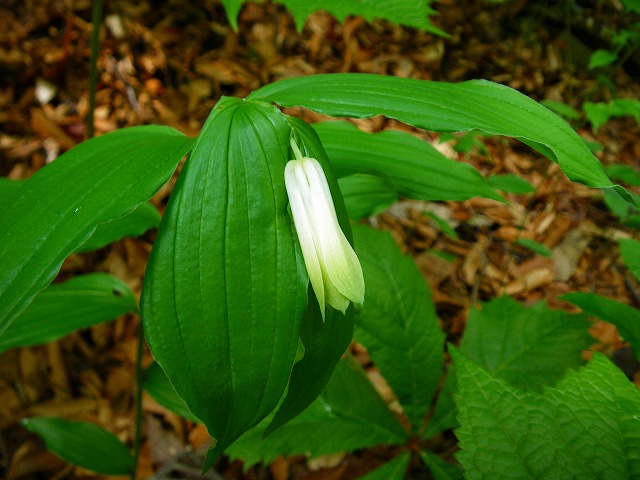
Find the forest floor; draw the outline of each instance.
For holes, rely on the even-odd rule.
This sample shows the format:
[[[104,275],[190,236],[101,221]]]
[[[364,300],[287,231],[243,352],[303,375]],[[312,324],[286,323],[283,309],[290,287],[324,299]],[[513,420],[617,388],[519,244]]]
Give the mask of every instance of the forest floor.
[[[365,72],[450,82],[481,78],[508,85],[537,100],[562,101],[579,109],[584,100],[607,101],[613,97],[598,76],[586,68],[590,52],[604,45],[586,26],[620,28],[626,24],[616,1],[600,2],[601,10],[585,7],[577,17],[557,15],[550,3],[520,0],[498,4],[468,0],[438,1],[435,23],[451,37],[444,38],[379,21],[370,23],[353,16],[341,24],[325,12],[313,14],[299,34],[286,10],[273,5],[247,4],[240,14],[238,33],[230,28],[220,4],[206,0],[200,8],[180,0],[130,2],[116,0],[107,2],[98,61],[99,78],[94,122],[97,135],[130,125],[156,123],[169,125],[195,137],[221,95],[244,97],[257,87],[280,78],[326,72]],[[391,128],[414,132],[452,158],[471,163],[485,175],[509,172],[529,181],[535,188],[535,194],[507,195],[510,205],[478,198],[462,202],[438,202],[438,214],[456,226],[458,240],[442,233],[425,214],[421,202],[402,202],[370,221],[391,233],[401,247],[415,259],[430,286],[447,339],[455,343],[463,332],[469,306],[508,293],[527,305],[546,298],[552,308],[573,308],[556,297],[571,290],[592,291],[640,308],[640,289],[621,264],[615,239],[637,237],[603,206],[601,192],[570,182],[557,166],[516,140],[481,136],[469,152],[456,151],[456,140],[440,141],[436,134],[415,131],[397,122],[378,117],[356,122],[359,127],[372,132]],[[0,355],[0,475],[12,479],[67,478],[96,478],[94,474],[66,464],[44,449],[42,442],[24,429],[18,420],[29,415],[58,416],[97,422],[131,445],[134,429],[134,387],[138,318],[131,314],[43,346],[14,349]],[[87,137],[90,1],[6,1],[0,4],[0,175],[22,180]],[[205,429],[175,415],[144,396],[144,426],[139,478],[199,478],[199,455],[209,442]],[[269,466],[242,471],[241,463],[222,459],[205,478],[350,479],[372,468],[386,452],[364,451],[306,461],[305,457],[281,458]],[[70,256],[61,269],[60,278],[97,270],[108,272],[124,280],[136,294],[140,293],[142,277],[155,233],[150,232],[137,239],[125,239],[95,252]],[[582,117],[572,123],[582,137],[603,146],[596,156],[606,165],[620,163],[640,168],[640,129],[632,117],[614,118],[596,132]],[[628,375],[640,385],[640,370],[612,325],[595,321],[590,332],[600,341],[598,348],[615,357]],[[638,66],[630,62],[604,74],[616,89],[616,97],[640,98]],[[519,237],[534,240],[559,253],[549,258],[513,245]],[[151,200],[162,212],[176,176]],[[452,263],[430,253],[434,249],[457,255]],[[442,437],[441,452],[454,446],[451,438]],[[320,116],[296,110],[297,114],[312,122]],[[360,355],[375,382],[376,370]],[[418,470],[414,478],[428,478]],[[147,350],[144,365],[152,360]]]

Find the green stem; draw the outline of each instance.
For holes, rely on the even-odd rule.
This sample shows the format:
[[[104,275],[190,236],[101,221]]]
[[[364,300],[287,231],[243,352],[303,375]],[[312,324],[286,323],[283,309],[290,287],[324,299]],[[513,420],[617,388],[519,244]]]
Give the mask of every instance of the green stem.
[[[290,144],[295,156],[296,160],[300,160],[304,157],[303,156],[298,146],[292,137],[290,140]]]
[[[141,440],[142,408],[142,394],[143,390],[142,385],[143,376],[142,365],[142,358],[145,344],[142,320],[140,319],[138,331],[138,341],[136,357],[135,372],[135,420],[134,443],[134,470],[131,475],[131,480],[136,480],[136,474],[140,452]]]
[[[90,47],[91,51],[89,67],[89,108],[87,122],[87,129],[88,137],[91,138],[94,136],[94,121],[95,99],[97,84],[97,60],[99,48],[99,39],[100,27],[103,10],[103,0],[94,0],[92,10],[92,22],[93,28],[90,40]]]

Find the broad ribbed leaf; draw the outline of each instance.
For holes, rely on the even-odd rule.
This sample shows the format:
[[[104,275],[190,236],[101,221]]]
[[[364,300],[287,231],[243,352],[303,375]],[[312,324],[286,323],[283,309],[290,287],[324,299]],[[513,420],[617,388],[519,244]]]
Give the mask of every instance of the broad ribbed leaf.
[[[405,451],[386,463],[363,476],[357,477],[360,480],[404,480],[411,456],[409,452]]]
[[[341,356],[349,346],[353,335],[354,310],[351,305],[344,314],[327,306],[323,320],[313,291],[309,288],[308,306],[303,320],[300,337],[304,346],[304,357],[294,366],[289,383],[287,394],[266,432],[267,436],[306,409],[322,392],[331,378],[332,372]],[[317,159],[321,164],[326,175],[340,225],[347,239],[352,242],[352,233],[344,202],[337,182],[326,154],[314,130],[306,123],[294,117],[289,117],[288,120],[297,139],[303,155]]]
[[[104,475],[129,475],[135,470],[135,463],[126,446],[114,435],[95,424],[86,422],[70,421],[59,418],[51,418],[41,417],[24,419],[23,424],[28,430],[42,437],[48,449],[55,454],[70,463]]]
[[[465,479],[531,478],[568,479],[582,478],[604,479],[637,478],[640,474],[640,394],[636,386],[628,381],[624,374],[604,356],[596,353],[590,363],[579,371],[572,371],[554,388],[546,388],[542,394],[525,393],[494,377],[460,353],[452,349],[458,380],[457,402],[461,427],[456,432],[462,451],[457,455],[465,470]]]
[[[599,162],[590,152],[581,138],[560,118],[538,103],[513,89],[487,81],[475,80],[457,84],[365,74],[322,74],[282,80],[265,86],[249,95],[252,99],[275,102],[286,107],[303,106],[311,110],[333,116],[364,118],[381,114],[419,128],[442,132],[457,132],[477,129],[489,134],[512,136],[533,147],[558,164],[571,180],[593,187],[614,187]],[[616,186],[617,190],[630,201],[628,194],[622,187]]]
[[[639,282],[640,280],[640,241],[629,239],[620,239],[620,253],[626,265]]]
[[[10,202],[0,212],[0,224],[2,228],[0,239],[0,334],[10,323],[55,276],[65,258],[87,240],[98,224],[120,218],[151,197],[172,174],[177,164],[190,148],[192,140],[170,127],[143,126],[128,128],[101,136],[80,144],[37,172],[18,189]]]
[[[398,195],[395,187],[388,177],[384,177],[380,175],[360,174],[356,174],[340,178],[338,182],[341,189],[347,210],[350,218],[356,220],[375,215],[384,210],[398,199]]]
[[[356,15],[363,16],[368,22],[378,18],[446,36],[446,34],[431,24],[427,17],[436,13],[430,6],[431,0],[277,0],[277,3],[285,5],[294,18],[298,30],[301,31],[309,15],[314,12],[320,10],[326,11],[332,14],[342,23],[348,15]],[[236,31],[238,27],[237,18],[241,6],[249,0],[221,0],[226,9],[229,22]]]
[[[337,364],[331,380],[323,394],[299,415],[267,437],[263,438],[268,423],[268,419],[244,435],[227,450],[232,458],[240,458],[249,466],[260,462],[269,463],[278,455],[310,454],[311,457],[345,451],[349,451],[381,444],[401,444],[407,441],[406,433],[352,357],[348,356]]]
[[[370,356],[395,393],[410,421],[414,432],[419,432],[432,401],[442,374],[444,335],[438,323],[429,288],[413,259],[402,254],[388,233],[361,226],[354,226],[355,244],[363,269],[366,289],[364,306],[356,312],[356,339],[366,347]]]
[[[25,180],[12,180],[4,177],[0,177],[0,205],[5,205],[9,203],[11,199],[22,185],[25,183]]]
[[[128,287],[120,280],[110,275],[102,273],[94,273],[73,278],[63,283],[50,285],[38,294],[31,303],[10,325],[0,337],[0,352],[16,347],[40,344],[55,340],[76,330],[114,319],[128,312],[137,311],[137,300]]]
[[[408,133],[399,131],[388,131],[372,134],[361,131],[349,122],[320,122],[313,125],[324,146],[339,178],[356,173],[380,172],[392,180],[401,196],[412,199],[431,200],[464,200],[478,196],[504,201],[502,197],[492,188],[477,170],[470,165],[452,160],[446,157],[428,143]]]
[[[148,265],[143,289],[142,310],[145,331],[152,352],[180,396],[217,442],[207,459],[207,468],[219,453],[273,410],[285,391],[297,349],[300,325],[307,301],[307,280],[305,271],[299,263],[300,254],[290,218],[284,180],[284,167],[289,158],[290,126],[276,107],[226,97],[218,103],[205,124],[179,178],[166,210]]]
[[[125,237],[136,237],[141,235],[151,228],[156,228],[160,222],[160,214],[153,204],[146,202],[137,206],[134,210],[122,217],[109,222],[97,225],[96,229],[89,239],[79,248],[75,251],[77,253],[95,250]]]
[[[472,360],[496,376],[503,378],[516,386],[529,389],[539,389],[544,385],[552,385],[564,375],[567,369],[580,367],[583,363],[581,352],[589,347],[594,341],[587,332],[589,325],[584,314],[573,315],[560,310],[550,310],[544,302],[540,302],[529,308],[510,297],[505,296],[481,305],[480,309],[472,308],[469,312],[467,325],[460,349]]]
[[[184,401],[179,397],[168,378],[160,366],[154,361],[150,366],[145,369],[142,384],[142,386],[156,402],[170,411],[176,413],[184,418],[198,423],[200,422],[190,411]]]
[[[636,309],[631,306],[619,302],[590,292],[574,292],[558,297],[561,299],[569,302],[579,307],[588,314],[599,318],[616,326],[620,334],[626,341],[630,343],[635,353],[636,357],[640,359],[640,310]]]

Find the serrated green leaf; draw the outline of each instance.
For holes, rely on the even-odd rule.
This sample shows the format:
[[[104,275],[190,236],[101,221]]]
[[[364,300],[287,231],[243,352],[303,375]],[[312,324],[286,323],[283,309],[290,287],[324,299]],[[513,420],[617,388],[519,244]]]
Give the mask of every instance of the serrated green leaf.
[[[622,372],[605,357],[596,353],[590,363],[578,372],[572,371],[554,388],[546,388],[542,394],[525,393],[494,377],[452,347],[451,353],[455,363],[458,380],[458,393],[456,397],[461,427],[455,431],[461,450],[458,457],[464,467],[466,479],[547,478],[561,479],[590,478],[607,479],[634,478],[640,475],[640,394],[636,386],[629,382]]]
[[[550,310],[544,302],[540,302],[528,308],[507,295],[487,303],[483,303],[480,309],[470,309],[465,333],[459,349],[472,360],[496,376],[503,378],[518,387],[537,390],[544,385],[552,385],[560,379],[568,369],[579,367],[584,363],[580,354],[594,342],[587,331],[589,325],[584,314],[573,315],[561,310]]]
[[[409,452],[406,451],[401,453],[391,460],[379,467],[366,474],[363,476],[357,477],[358,480],[404,480],[411,456]]]
[[[303,319],[300,337],[304,346],[304,357],[294,365],[289,384],[287,394],[266,431],[267,436],[306,409],[323,391],[330,379],[333,370],[338,361],[349,345],[353,335],[354,310],[351,305],[344,314],[331,308],[325,309],[325,317],[323,321],[316,299],[310,288],[307,310]],[[343,199],[329,160],[315,131],[306,123],[294,117],[288,118],[303,155],[317,159],[321,164],[326,174],[341,228],[349,241],[353,243],[353,235]]]
[[[370,356],[395,393],[410,421],[414,432],[419,431],[436,392],[442,371],[443,361],[444,335],[439,325],[429,288],[413,259],[402,254],[389,234],[366,227],[353,225],[356,249],[362,265],[366,286],[365,301],[362,308],[356,312],[356,339],[366,347]]]
[[[307,280],[287,207],[288,203],[284,180],[284,165],[288,161],[291,130],[284,116],[274,107],[233,98],[222,98],[212,111],[199,136],[172,193],[147,267],[141,305],[145,331],[152,353],[191,412],[204,423],[217,443],[207,457],[205,468],[210,467],[216,456],[243,433],[268,415],[277,405],[285,390],[295,358],[301,321],[307,302]]]
[[[620,239],[619,243],[620,245],[620,253],[626,265],[639,282],[640,280],[640,241],[629,239]]]
[[[606,167],[606,171],[609,176],[613,179],[619,181],[627,183],[633,186],[640,186],[640,172],[636,169],[628,165],[622,164],[613,164]]]
[[[135,467],[134,461],[127,448],[116,436],[93,423],[72,421],[65,420],[60,418],[33,417],[24,419],[22,423],[30,431],[42,437],[48,449],[53,453],[70,463],[104,475],[127,475],[132,473]]]
[[[550,258],[552,257],[552,252],[547,246],[543,244],[527,238],[519,238],[514,244],[524,247],[533,252],[545,257]]]
[[[301,31],[308,17],[314,12],[321,10],[331,13],[342,23],[348,15],[356,15],[364,17],[369,22],[378,18],[388,20],[395,23],[417,28],[446,37],[445,33],[431,24],[427,17],[436,13],[430,6],[431,0],[297,0],[277,0],[276,3],[285,5],[294,18],[298,30]],[[234,30],[237,30],[237,16],[241,6],[249,0],[221,0],[226,9],[229,21]]]
[[[534,193],[535,191],[534,187],[526,180],[514,174],[503,174],[499,175],[491,175],[486,179],[490,185],[497,190],[510,193],[521,194]]]
[[[333,116],[364,118],[381,114],[419,128],[442,132],[481,130],[489,134],[510,136],[519,139],[557,163],[571,180],[596,188],[614,187],[627,199],[627,193],[622,187],[614,186],[606,175],[600,162],[589,151],[580,137],[561,119],[540,104],[510,88],[487,81],[473,80],[457,84],[365,74],[348,74],[325,74],[286,79],[267,85],[251,93],[250,98],[275,102],[283,106],[303,106],[317,112]]]
[[[160,366],[154,362],[145,369],[143,376],[142,386],[158,404],[184,418],[200,424],[200,420],[192,414],[185,402],[179,397],[168,378]]]
[[[635,353],[636,357],[640,359],[640,310],[614,300],[593,293],[585,292],[574,292],[558,297],[579,307],[588,314],[594,316],[612,324],[617,327],[621,336],[630,343]]]
[[[401,444],[407,441],[406,433],[351,356],[339,361],[325,392],[300,414],[265,438],[264,433],[270,421],[270,417],[244,435],[228,449],[228,454],[233,458],[241,458],[245,464],[250,466],[260,462],[269,463],[278,455],[308,454],[312,457],[344,451],[349,451],[381,444]]]
[[[0,337],[0,352],[12,348],[49,342],[62,337],[76,330],[114,319],[126,313],[137,311],[137,300],[129,288],[120,280],[110,275],[101,272],[75,277],[63,283],[50,285],[37,295],[31,303],[10,325]]]
[[[157,209],[151,203],[145,202],[137,206],[134,210],[122,217],[109,222],[99,224],[94,232],[91,236],[81,247],[76,250],[76,253],[86,252],[98,249],[108,244],[126,237],[136,237],[141,235],[151,228],[156,228],[160,222],[160,215]]]
[[[8,205],[0,211],[0,223],[4,232],[0,238],[0,334],[10,323],[56,275],[64,259],[86,241],[98,224],[121,217],[152,196],[171,175],[180,159],[190,150],[192,140],[172,128],[156,126],[141,126],[128,128],[101,136],[80,144],[38,171],[23,184]]]
[[[463,480],[463,472],[459,465],[454,465],[445,461],[437,455],[429,451],[423,450],[419,452],[421,460],[429,467],[429,469],[434,479],[435,480]]]
[[[390,178],[395,184],[400,195],[407,198],[425,200],[464,200],[478,196],[504,201],[502,197],[491,187],[480,173],[470,165],[452,160],[446,157],[428,143],[406,132],[389,131],[373,134],[362,132],[349,122],[321,122],[313,125],[324,146],[339,177],[357,173],[380,172]]]
[[[354,174],[339,179],[338,181],[345,203],[350,218],[356,220],[375,215],[384,210],[398,199],[398,195],[395,187],[391,180],[380,175],[360,174]]]
[[[618,60],[618,55],[614,52],[607,50],[602,49],[598,49],[592,53],[589,60],[588,69],[591,70],[598,68],[604,67],[612,64]]]

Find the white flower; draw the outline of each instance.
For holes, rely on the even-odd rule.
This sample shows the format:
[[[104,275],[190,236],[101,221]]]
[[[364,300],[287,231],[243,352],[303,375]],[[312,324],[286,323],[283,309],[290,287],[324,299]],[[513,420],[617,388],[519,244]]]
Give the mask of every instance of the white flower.
[[[362,269],[356,254],[343,233],[338,222],[327,180],[319,162],[312,158],[301,158],[287,162],[285,169],[285,182],[294,222],[310,281],[317,298],[323,318],[325,314],[325,303],[344,313],[351,301],[357,304],[363,304],[365,290]]]

